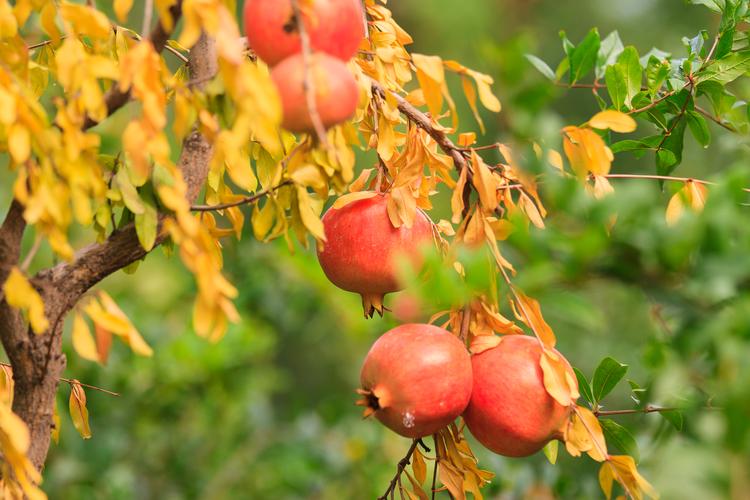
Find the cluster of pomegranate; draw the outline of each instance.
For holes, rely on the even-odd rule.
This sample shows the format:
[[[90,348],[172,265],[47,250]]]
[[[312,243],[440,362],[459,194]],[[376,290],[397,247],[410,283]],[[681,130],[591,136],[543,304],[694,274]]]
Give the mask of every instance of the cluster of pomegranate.
[[[360,405],[366,406],[366,415],[372,415],[393,431],[405,437],[418,438],[431,435],[461,416],[474,437],[487,448],[501,455],[515,457],[528,456],[540,450],[548,441],[561,437],[561,428],[571,410],[555,401],[546,390],[540,365],[542,346],[536,338],[523,335],[505,335],[495,347],[471,356],[464,343],[447,330],[428,324],[407,323],[386,332],[371,347],[361,371]],[[327,241],[318,251],[319,260],[326,275],[337,287],[362,294],[366,315],[371,315],[374,309],[382,312],[383,294],[399,290],[394,268],[394,257],[399,253],[408,255],[415,264],[419,262],[419,246],[431,237],[431,221],[419,210],[412,227],[393,228],[387,213],[388,194],[371,193],[340,207],[328,209],[323,218]]]
[[[354,56],[365,35],[364,14],[361,0],[316,0],[312,3],[298,2],[302,19],[298,20],[291,0],[246,0],[244,8],[244,24],[248,43],[258,57],[272,68],[271,75],[281,98],[283,110],[283,127],[292,132],[312,132],[314,126],[307,99],[307,85],[314,93],[315,107],[323,126],[327,128],[349,119],[355,112],[359,95],[358,87],[353,75],[346,66],[346,62]],[[300,22],[304,26],[312,53],[307,61],[302,51],[302,43],[300,33]]]

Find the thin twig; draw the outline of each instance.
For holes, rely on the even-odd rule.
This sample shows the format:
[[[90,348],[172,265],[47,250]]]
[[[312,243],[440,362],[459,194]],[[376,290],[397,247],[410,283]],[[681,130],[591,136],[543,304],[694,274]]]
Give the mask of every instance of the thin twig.
[[[396,473],[385,492],[378,500],[387,500],[389,494],[393,493],[400,479],[400,477],[407,465],[409,465],[412,456],[415,450],[420,443],[420,439],[414,439],[406,454],[398,463]]]
[[[736,128],[720,119],[720,117],[715,116],[705,109],[695,104],[694,108],[698,112],[718,125],[733,133],[737,133],[738,131]]]
[[[195,211],[200,212],[221,210],[247,204],[251,204],[284,186],[292,184],[292,180],[286,180],[276,186],[259,192],[254,195],[237,200],[237,201],[214,205],[191,205],[191,211]]]
[[[595,89],[606,88],[606,85],[597,82],[591,83],[575,83],[571,84],[562,82],[555,81],[553,85],[560,87],[574,89]]]
[[[303,85],[305,93],[306,102],[313,126],[320,143],[325,149],[329,149],[326,135],[326,131],[317,109],[315,82],[314,83],[315,75],[311,73],[316,68],[313,68],[312,53],[310,41],[299,4],[299,0],[291,0],[292,8],[301,44],[304,69],[304,76]]]
[[[108,394],[119,398],[120,394],[103,388],[88,384],[77,381],[73,382],[75,380],[62,377],[59,377],[58,380],[64,382],[71,384],[75,383],[87,388]],[[0,366],[4,367],[8,367],[12,369],[12,365],[7,363],[0,363]]]
[[[656,106],[663,101],[675,94],[677,92],[674,90],[668,92],[650,103],[640,108],[631,110],[626,114],[636,114],[644,112],[651,109]]]
[[[152,23],[153,7],[153,0],[145,0],[143,20],[142,28],[141,33],[147,33],[150,29]]]
[[[462,317],[460,329],[459,336],[462,342],[465,342],[468,337],[471,315],[471,304],[467,303],[464,307],[462,313]]]
[[[438,438],[438,434],[433,434],[433,439],[435,450],[435,462],[433,472],[432,482],[431,489],[431,499],[434,500],[436,493],[436,486],[438,471],[438,467],[440,459],[439,447],[437,442]]]
[[[42,238],[41,234],[37,234],[34,241],[33,245],[24,259],[20,266],[20,270],[25,273],[29,268],[42,243]]]
[[[678,408],[664,407],[659,407],[651,405],[647,405],[646,407],[638,409],[610,410],[601,410],[593,411],[594,415],[598,417],[607,416],[632,414],[647,413],[664,412],[675,411],[679,410]]]

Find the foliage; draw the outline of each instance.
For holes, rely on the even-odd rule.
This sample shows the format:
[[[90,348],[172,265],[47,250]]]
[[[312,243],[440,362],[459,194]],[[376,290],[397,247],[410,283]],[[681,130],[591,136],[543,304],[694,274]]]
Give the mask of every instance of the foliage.
[[[405,276],[409,291],[476,353],[493,345],[502,334],[533,333],[546,348],[541,360],[548,392],[566,406],[581,398],[565,428],[565,448],[573,457],[586,453],[601,465],[598,479],[607,498],[615,483],[633,499],[657,493],[635,467],[645,440],[606,416],[605,397],[622,389],[629,366],[605,356],[590,378],[577,370],[578,388],[551,349],[557,342],[559,309],[578,310],[590,324],[600,323],[578,295],[554,295],[555,286],[574,288],[590,275],[642,288],[663,331],[650,331],[639,379],[627,380],[634,413],[657,413],[694,440],[704,433],[683,416],[705,406],[719,406],[725,454],[742,472],[750,431],[743,415],[750,399],[743,385],[742,353],[747,353],[747,265],[748,232],[740,214],[748,178],[741,167],[710,180],[671,176],[685,159],[690,135],[700,147],[714,146],[724,135],[748,133],[748,106],[740,97],[750,60],[744,23],[749,15],[747,1],[699,2],[721,17],[718,30],[684,39],[684,58],[654,49],[642,55],[614,32],[603,38],[593,28],[575,45],[562,33],[564,57],[554,70],[536,55],[527,59],[553,86],[590,89],[599,108],[582,124],[564,126],[559,140],[540,136],[515,144],[479,145],[476,133],[466,132],[453,97],[458,83],[480,132],[486,127],[478,104],[495,113],[502,107],[491,89],[492,78],[451,60],[406,51],[412,40],[382,3],[366,1],[371,30],[366,49],[349,65],[360,85],[361,101],[355,121],[329,130],[325,139],[279,132],[280,107],[265,66],[244,54],[231,1],[182,2],[182,23],[164,55],[144,34],[120,25],[133,15],[133,2],[115,1],[113,14],[84,3],[29,0],[12,5],[1,1],[2,53],[0,134],[13,178],[13,193],[38,241],[26,264],[13,262],[2,291],[7,304],[22,311],[35,335],[53,335],[45,309],[42,276],[27,272],[38,246],[47,244],[57,259],[75,266],[83,241],[103,245],[130,227],[144,255],[163,242],[166,253],[176,252],[195,279],[194,330],[213,342],[241,318],[232,300],[245,293],[270,292],[250,281],[234,287],[225,276],[224,263],[240,278],[242,267],[233,268],[229,239],[251,233],[260,241],[283,240],[289,250],[326,242],[318,215],[326,203],[346,193],[382,188],[390,193],[389,215],[394,226],[410,225],[418,208],[436,214],[440,252],[428,256],[425,277]],[[72,347],[81,358],[107,364],[113,334],[139,356],[154,353],[120,306],[103,289],[83,296],[73,312]],[[451,426],[438,435],[431,456],[411,446],[408,496],[425,497],[425,460],[433,460],[443,486],[456,498],[478,490],[492,475],[482,469],[459,427]],[[6,461],[3,486],[14,494],[38,495],[36,471],[24,457],[29,445],[24,425],[12,411],[12,379],[5,370],[1,443]],[[197,53],[202,31],[216,40],[217,76],[196,80],[181,62]],[[197,187],[178,152],[199,135],[213,147],[207,174]],[[111,145],[102,139],[115,94],[133,100],[126,126]],[[91,436],[84,386],[72,379],[69,406],[74,425],[83,437]],[[613,173],[614,157],[651,157],[655,173]],[[168,0],[155,1],[160,24],[169,34],[178,22]],[[366,426],[336,416],[330,421],[364,437]],[[359,169],[355,149],[367,149],[375,165]],[[250,398],[279,390],[261,385],[244,389]],[[227,352],[210,371],[226,375],[223,364],[234,362]],[[267,363],[263,343],[247,362]],[[280,265],[260,279],[272,282],[287,271]],[[195,205],[189,194],[202,186],[205,205]],[[563,495],[574,489],[561,478],[555,488]],[[740,488],[735,471],[729,470],[729,488]],[[273,345],[275,336],[260,334],[258,340]],[[260,373],[278,376],[272,362]],[[668,201],[658,190],[661,185],[671,189]],[[554,463],[557,448],[544,450]],[[307,324],[286,331],[305,332]],[[173,412],[180,398],[163,410]],[[299,446],[291,439],[281,447]]]

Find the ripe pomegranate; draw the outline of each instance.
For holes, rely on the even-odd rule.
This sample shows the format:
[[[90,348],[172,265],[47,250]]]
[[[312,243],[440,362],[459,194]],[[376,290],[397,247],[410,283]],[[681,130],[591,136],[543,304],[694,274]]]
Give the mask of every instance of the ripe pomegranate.
[[[316,107],[323,126],[327,128],[351,118],[356,110],[359,96],[359,89],[354,77],[345,64],[338,59],[322,53],[311,54],[310,67],[310,78],[314,86]],[[315,129],[308,107],[304,85],[305,71],[303,56],[299,54],[285,59],[272,70],[271,75],[279,92],[283,108],[283,127],[293,132],[309,132]]]
[[[432,241],[431,221],[424,213],[418,210],[412,227],[394,228],[387,213],[388,194],[374,194],[371,198],[353,201],[339,208],[332,207],[322,216],[327,241],[318,248],[318,258],[324,272],[331,282],[340,288],[361,294],[366,317],[371,317],[376,311],[382,315],[384,294],[400,290],[396,274],[399,255],[409,256],[415,265],[421,265],[419,245]]]
[[[544,385],[540,362],[542,347],[536,338],[523,335],[509,335],[503,337],[497,346],[472,357],[474,382],[471,400],[463,416],[467,427],[478,441],[493,452],[509,457],[521,457],[530,455],[540,450],[551,439],[561,437],[560,429],[570,411],[570,406],[566,407],[561,405],[549,395]],[[572,376],[572,368],[565,362]]]
[[[464,410],[471,396],[472,376],[470,356],[463,343],[456,337],[444,329],[429,324],[404,324],[385,333],[372,346],[364,362],[361,373],[362,390],[357,391],[365,397],[357,403],[366,407],[365,416],[373,414],[381,423],[402,436],[416,438],[431,435],[457,418]]]
[[[304,25],[309,36],[312,50],[325,52],[345,61],[353,57],[365,35],[364,16],[361,0],[314,0],[309,8],[302,5]],[[249,45],[263,61],[272,66],[286,58],[301,51],[301,43],[290,0],[246,0],[244,7],[244,26]]]

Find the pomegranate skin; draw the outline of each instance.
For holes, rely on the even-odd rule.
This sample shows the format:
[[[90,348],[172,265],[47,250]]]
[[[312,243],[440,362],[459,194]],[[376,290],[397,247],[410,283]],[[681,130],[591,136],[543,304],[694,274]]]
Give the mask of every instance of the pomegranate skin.
[[[370,198],[353,201],[340,208],[330,208],[322,218],[327,241],[318,248],[318,258],[323,271],[331,282],[342,289],[362,295],[365,316],[370,317],[377,311],[382,315],[383,294],[400,290],[396,272],[399,256],[404,255],[411,258],[415,266],[421,265],[419,246],[432,241],[432,223],[424,213],[418,210],[412,227],[394,228],[387,213],[388,194],[376,194]]]
[[[327,128],[347,120],[353,116],[357,107],[359,96],[359,88],[354,77],[345,64],[338,59],[322,53],[316,53],[311,55],[310,68],[310,77],[314,84],[316,108],[323,126]],[[308,108],[306,95],[304,87],[305,67],[302,54],[298,54],[285,59],[272,70],[271,75],[281,98],[283,113],[283,127],[292,132],[310,132],[315,129]]]
[[[305,27],[309,35],[312,50],[324,52],[345,61],[354,56],[365,34],[363,9],[360,0],[314,0],[308,13],[303,11]],[[295,24],[291,0],[246,0],[244,7],[244,26],[249,45],[261,59],[270,66],[274,66],[284,59],[301,51],[301,41]]]
[[[463,415],[466,425],[474,437],[488,449],[503,456],[522,457],[531,455],[543,448],[548,441],[559,436],[559,429],[571,411],[570,407],[562,406],[547,393],[543,380],[543,373],[539,363],[543,350],[536,338],[524,335],[509,335],[503,337],[498,346],[471,357],[474,379],[471,401]],[[569,364],[565,361],[572,376],[573,372]]]
[[[453,421],[463,412],[471,397],[472,375],[470,356],[463,343],[451,333],[441,328],[426,324],[403,324],[385,333],[372,346],[364,362],[361,373],[361,394],[365,394],[365,400],[377,419],[387,427],[404,437],[417,438],[433,434]]]

